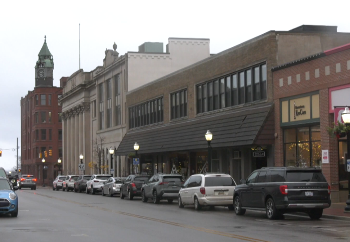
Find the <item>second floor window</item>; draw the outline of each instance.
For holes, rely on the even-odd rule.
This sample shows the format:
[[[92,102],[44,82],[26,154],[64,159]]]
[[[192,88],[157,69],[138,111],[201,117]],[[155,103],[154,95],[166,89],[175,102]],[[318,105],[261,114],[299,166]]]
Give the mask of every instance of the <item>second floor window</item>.
[[[187,90],[182,90],[171,94],[171,119],[175,119],[188,116],[187,115]]]
[[[42,94],[40,95],[41,105],[46,105],[46,95],[45,94]]]
[[[147,125],[156,123],[163,122],[163,97],[162,97],[134,106],[129,108],[129,128],[133,128]]]
[[[41,140],[46,140],[46,129],[41,129]]]
[[[44,111],[42,112],[41,113],[41,121],[42,123],[46,123],[46,112]]]

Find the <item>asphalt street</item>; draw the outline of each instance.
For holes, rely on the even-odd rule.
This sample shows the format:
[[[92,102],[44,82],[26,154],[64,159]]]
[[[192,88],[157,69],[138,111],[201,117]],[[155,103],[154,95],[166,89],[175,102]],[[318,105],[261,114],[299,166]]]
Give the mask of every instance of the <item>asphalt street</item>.
[[[178,208],[176,200],[172,205],[164,201],[157,205],[153,204],[151,199],[146,203],[142,203],[140,198],[135,198],[131,202],[127,199],[122,200],[118,197],[104,197],[100,195],[89,195],[84,193],[64,192],[38,187],[37,191],[23,190],[16,191],[19,197],[19,214],[16,219],[9,216],[0,216],[0,242],[11,241],[41,242],[48,241],[52,242],[73,241],[77,242],[102,241],[133,241],[151,242],[208,241],[241,241],[260,242],[269,241],[273,242],[292,241],[350,241],[350,220],[342,220],[323,218],[317,221],[310,220],[308,216],[288,215],[282,220],[267,220],[263,212],[249,211],[243,216],[237,216],[226,208],[220,207],[213,209],[205,208],[201,211],[195,211],[193,207],[189,206],[182,209]]]

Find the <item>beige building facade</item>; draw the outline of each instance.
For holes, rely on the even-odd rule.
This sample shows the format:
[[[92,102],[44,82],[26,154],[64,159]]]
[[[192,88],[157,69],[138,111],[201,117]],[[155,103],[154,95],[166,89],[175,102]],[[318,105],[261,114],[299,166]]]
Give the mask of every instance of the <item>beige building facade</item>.
[[[102,66],[98,66],[92,72],[85,72],[81,69],[74,73],[69,77],[63,90],[63,95],[61,99],[63,124],[63,174],[82,174],[105,173],[117,176],[126,176],[128,172],[126,168],[124,156],[110,155],[109,150],[116,150],[125,134],[127,120],[125,107],[126,93],[159,78],[189,65],[210,57],[210,39],[173,38],[169,38],[165,53],[163,51],[163,43],[145,43],[139,47],[139,52],[129,52],[120,56],[116,50],[117,46],[113,44],[113,49],[106,50]],[[84,159],[79,159],[81,154]]]

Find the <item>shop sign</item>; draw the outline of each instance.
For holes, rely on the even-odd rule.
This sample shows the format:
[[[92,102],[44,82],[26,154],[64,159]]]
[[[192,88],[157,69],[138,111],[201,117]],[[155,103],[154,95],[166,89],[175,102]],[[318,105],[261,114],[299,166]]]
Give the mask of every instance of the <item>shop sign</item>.
[[[253,157],[265,157],[265,151],[253,151]]]
[[[329,155],[328,150],[322,150],[322,163],[329,163]]]
[[[334,109],[334,123],[336,124],[339,123],[337,122],[344,123],[342,117],[342,113],[344,112],[345,108],[345,106],[335,106]]]
[[[133,158],[133,165],[139,165],[139,158]]]
[[[296,105],[294,100],[294,119],[297,119],[297,116],[304,115],[306,115],[305,106],[306,105]]]

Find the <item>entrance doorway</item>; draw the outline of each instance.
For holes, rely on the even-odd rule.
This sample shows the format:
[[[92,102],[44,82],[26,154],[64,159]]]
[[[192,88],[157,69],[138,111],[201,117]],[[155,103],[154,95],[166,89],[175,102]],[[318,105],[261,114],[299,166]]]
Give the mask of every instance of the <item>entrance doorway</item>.
[[[263,167],[267,167],[267,158],[266,156],[264,157],[256,157],[255,160],[255,169],[259,169]]]

